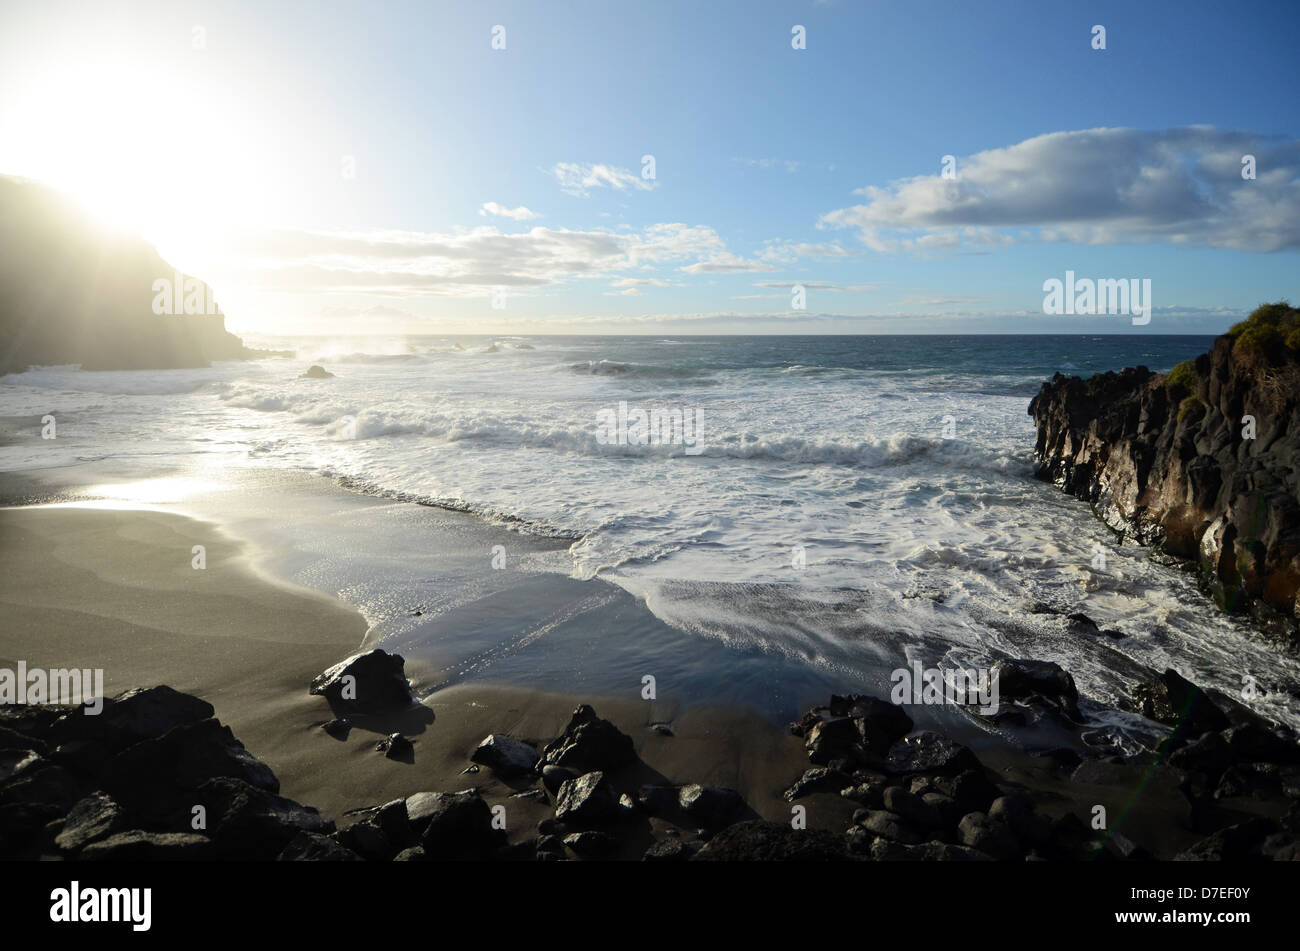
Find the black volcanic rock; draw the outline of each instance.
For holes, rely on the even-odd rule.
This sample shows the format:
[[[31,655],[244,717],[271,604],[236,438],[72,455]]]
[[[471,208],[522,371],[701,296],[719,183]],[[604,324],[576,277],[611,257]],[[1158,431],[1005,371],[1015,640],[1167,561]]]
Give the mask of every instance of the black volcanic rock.
[[[1209,352],[1163,376],[1141,366],[1084,379],[1055,375],[1028,406],[1037,428],[1037,476],[1088,502],[1108,525],[1143,544],[1159,546],[1168,554],[1197,565],[1212,597],[1228,611],[1248,610],[1263,622],[1266,632],[1285,643],[1296,644],[1297,597],[1300,584],[1300,311],[1285,304],[1265,305],[1216,341]]]
[[[611,818],[617,813],[617,804],[602,772],[594,771],[575,779],[566,781],[560,787],[556,798],[555,818],[567,824],[584,825],[596,824]]]
[[[590,705],[582,704],[574,712],[563,734],[544,748],[541,761],[543,766],[551,765],[565,767],[583,772],[599,770],[611,771],[630,764],[636,759],[633,741],[610,722],[599,717]]]
[[[471,756],[472,761],[487,766],[500,776],[509,777],[524,775],[532,772],[539,759],[537,751],[531,746],[505,734],[490,734],[480,743]]]
[[[214,718],[176,727],[160,737],[141,741],[116,756],[108,765],[103,778],[104,788],[134,816],[162,822],[171,810],[182,809],[187,815],[192,806],[202,802],[194,798],[194,791],[207,780],[219,777],[237,779],[271,794],[279,793],[279,782],[270,768],[250,754],[229,729]]]
[[[744,805],[741,795],[734,790],[697,784],[689,784],[681,787],[679,791],[678,806],[683,814],[707,827],[714,827],[724,825],[736,817]]]
[[[1040,697],[1052,701],[1071,719],[1078,721],[1082,718],[1077,705],[1078,692],[1072,676],[1055,662],[1023,659],[1000,659],[992,665],[990,676],[997,681],[999,699],[1025,699]]]
[[[827,831],[814,829],[794,830],[789,825],[755,820],[735,824],[714,835],[694,857],[691,861],[844,861],[851,860],[843,837]]]
[[[120,806],[110,797],[97,791],[77,802],[69,813],[61,830],[55,839],[55,844],[63,851],[74,852],[93,842],[123,830],[127,819]]]
[[[81,851],[80,858],[84,861],[109,861],[113,862],[132,861],[202,861],[212,858],[211,842],[205,836],[189,833],[161,833],[138,830],[133,830],[115,834],[105,839],[92,843]]]
[[[136,369],[206,367],[214,360],[235,360],[257,355],[224,328],[224,318],[206,283],[177,272],[150,245],[138,237],[114,235],[95,227],[58,193],[48,187],[20,179],[0,175],[0,331],[0,373],[21,372],[30,365],[79,364],[85,369]]]
[[[297,834],[277,857],[277,861],[362,861],[358,855],[330,837],[303,831]]]
[[[929,731],[922,731],[896,742],[889,752],[888,766],[891,772],[901,775],[920,773],[947,775],[955,775],[971,769],[979,769],[981,764],[971,750],[945,736]]]
[[[492,829],[492,809],[475,790],[441,794],[430,813],[420,844],[429,860],[486,859],[506,842],[505,831]]]
[[[404,671],[404,659],[399,654],[391,654],[380,649],[373,649],[350,657],[321,673],[311,682],[310,693],[325,696],[336,713],[359,714],[379,714],[401,711],[415,702]]]
[[[1171,709],[1177,718],[1178,724],[1190,735],[1197,735],[1204,732],[1223,730],[1229,726],[1229,719],[1199,687],[1188,681],[1172,669],[1167,669],[1162,677]]]
[[[334,822],[321,816],[316,810],[250,785],[238,779],[219,777],[202,783],[195,792],[195,804],[204,806],[207,813],[207,827],[219,856],[246,859],[274,860],[300,832],[326,835],[334,831]]]

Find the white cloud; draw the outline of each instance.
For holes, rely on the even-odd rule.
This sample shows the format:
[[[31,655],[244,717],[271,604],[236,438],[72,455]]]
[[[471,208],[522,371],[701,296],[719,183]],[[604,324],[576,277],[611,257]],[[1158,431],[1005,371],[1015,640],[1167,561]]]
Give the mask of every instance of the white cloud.
[[[1087,244],[1167,242],[1266,252],[1300,247],[1300,144],[1293,140],[1193,126],[1163,131],[1105,128],[1048,134],[958,160],[955,180],[930,174],[857,190],[867,201],[821,215],[819,227],[856,229],[865,246],[880,251],[924,251],[1028,241],[1063,241]],[[1242,157],[1256,156],[1257,179],[1242,180]]]
[[[261,231],[232,235],[231,245],[238,253],[217,269],[262,289],[402,295],[481,296],[485,288],[500,286],[522,288],[546,286],[584,278],[610,278],[628,297],[648,286],[673,286],[673,282],[652,273],[655,267],[671,266],[691,274],[775,269],[731,253],[712,227],[662,222],[638,231],[576,231],[538,226],[512,235],[489,225],[453,234],[394,231],[349,232]]]
[[[504,217],[517,221],[523,221],[532,220],[540,217],[540,215],[523,206],[514,209],[510,209],[495,202],[484,202],[479,211],[480,216],[490,215]]]
[[[639,190],[648,191],[656,187],[657,181],[642,178],[640,174],[624,168],[601,164],[561,162],[556,164],[551,171],[564,192],[580,197],[587,197],[589,189],[606,187],[619,191]]]
[[[734,273],[775,272],[777,268],[761,261],[746,259],[730,252],[720,252],[707,259],[679,268],[684,272],[692,274],[719,274]]]
[[[736,163],[751,167],[762,169],[769,169],[778,168],[792,174],[799,170],[801,162],[794,160],[787,160],[772,158],[739,158],[732,158]]]
[[[878,288],[880,284],[867,284],[845,285],[819,281],[797,280],[779,282],[771,281],[754,283],[754,287],[782,289],[788,291],[796,285],[802,286],[807,290],[842,292],[855,292],[873,290]]]

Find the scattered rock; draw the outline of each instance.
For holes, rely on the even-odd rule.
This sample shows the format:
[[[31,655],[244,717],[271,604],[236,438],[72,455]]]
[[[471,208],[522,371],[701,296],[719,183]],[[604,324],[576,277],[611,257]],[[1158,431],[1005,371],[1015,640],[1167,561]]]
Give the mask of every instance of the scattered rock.
[[[682,813],[709,828],[715,828],[726,824],[734,819],[743,807],[743,800],[738,792],[726,788],[688,784],[679,789],[678,806]]]
[[[1001,823],[1009,829],[1025,849],[1046,843],[1051,835],[1051,822],[1049,818],[1037,813],[1032,802],[1026,795],[1016,793],[998,797],[991,805],[987,814],[990,820]]]
[[[211,858],[211,843],[205,836],[186,833],[162,833],[133,830],[114,834],[105,839],[90,844],[80,851],[79,858],[85,861],[110,861],[114,862],[133,861],[202,861]]]
[[[984,853],[968,847],[935,841],[927,842],[916,845],[910,845],[884,838],[877,838],[872,841],[868,854],[873,861],[993,861],[992,857]]]
[[[998,699],[1025,700],[1040,697],[1054,704],[1073,721],[1078,722],[1082,719],[1078,706],[1078,692],[1071,675],[1058,664],[1048,661],[1021,659],[1000,659],[993,664],[990,673],[991,678],[996,680]]]
[[[612,723],[598,717],[591,705],[581,704],[574,712],[563,734],[544,749],[542,757],[543,764],[569,767],[582,772],[611,771],[635,762],[636,756],[632,738],[618,730]]]
[[[844,788],[839,793],[844,798],[857,803],[875,808],[881,808],[883,804],[883,792],[886,787],[883,782],[858,783]]]
[[[593,771],[562,784],[557,794],[555,812],[556,820],[567,824],[588,825],[595,824],[614,817],[617,813],[617,806],[602,772]]]
[[[857,824],[876,836],[906,844],[918,844],[926,840],[926,836],[906,822],[900,815],[884,810],[870,810]]]
[[[643,861],[652,862],[663,862],[684,861],[690,857],[691,851],[687,845],[679,840],[673,839],[665,839],[654,843],[646,850],[643,856]]]
[[[430,860],[473,859],[487,859],[498,848],[506,843],[505,831],[492,829],[492,814],[489,805],[475,792],[443,793],[430,812],[420,843]]]
[[[938,811],[920,797],[900,787],[889,787],[884,790],[883,797],[884,809],[896,814],[909,824],[924,829],[934,829],[942,825],[943,821]]]
[[[412,742],[399,733],[392,733],[377,743],[375,749],[384,753],[387,758],[406,761],[413,759],[414,750]]]
[[[310,694],[325,696],[335,710],[352,714],[381,714],[405,710],[415,702],[410,685],[404,674],[404,659],[399,654],[390,654],[380,649],[356,654],[326,670],[312,681]]]
[[[333,378],[335,375],[318,365],[312,365],[307,371],[302,374],[300,378],[313,379],[324,379]]]
[[[500,776],[508,778],[531,773],[539,760],[539,754],[534,748],[505,734],[491,734],[478,745],[471,757],[472,761],[487,766]]]
[[[923,731],[898,741],[889,750],[888,765],[891,772],[901,775],[916,773],[939,774],[956,774],[968,770],[981,768],[979,761],[969,749],[942,735],[928,731]]]
[[[851,859],[842,837],[833,833],[817,829],[795,830],[786,824],[752,820],[734,824],[719,832],[692,857],[692,861],[842,861]]]
[[[564,836],[563,843],[576,854],[582,857],[597,857],[606,856],[616,851],[618,844],[614,837],[604,832],[588,830]]]
[[[553,795],[557,793],[561,785],[568,780],[575,779],[581,774],[575,770],[553,765],[547,765],[542,768],[541,773],[542,782],[545,789]]]
[[[1009,829],[1004,825],[991,819],[984,813],[974,812],[966,815],[958,825],[958,834],[961,844],[998,859],[1009,860],[1019,859],[1021,855],[1016,839]]]
[[[346,740],[352,727],[351,721],[346,718],[336,718],[325,722],[322,726],[322,730],[332,737],[339,740]]]
[[[408,823],[416,836],[422,834],[438,807],[440,801],[444,794],[436,792],[419,792],[407,797],[405,801],[405,807],[408,818]]]
[[[837,759],[852,759],[858,757],[861,752],[862,735],[856,721],[847,717],[837,719],[821,720],[812,725],[805,735],[805,747],[810,761],[816,764],[825,766]]]
[[[1203,691],[1172,669],[1167,669],[1162,676],[1170,708],[1174,713],[1182,732],[1191,737],[1210,731],[1224,730],[1230,726],[1230,720]]]
[[[637,790],[636,799],[637,806],[651,816],[664,816],[672,814],[678,807],[680,796],[679,787],[669,786],[659,786],[643,785]]]
[[[1175,861],[1215,861],[1240,860],[1260,857],[1265,841],[1278,832],[1277,822],[1262,818],[1252,818],[1241,823],[1219,830],[1191,847],[1175,856]]]
[[[304,831],[300,831],[284,848],[277,857],[277,861],[361,861],[360,856],[345,847],[329,836]]]
[[[816,767],[806,770],[802,775],[784,794],[785,800],[790,802],[807,795],[818,792],[831,792],[845,788],[846,783],[851,783],[851,779],[844,774],[825,767]]]
[[[193,803],[193,791],[210,779],[220,777],[236,779],[272,794],[279,793],[279,782],[270,769],[250,754],[236,738],[231,730],[213,718],[176,727],[162,736],[141,741],[118,754],[108,765],[103,779],[105,790],[135,815],[161,818],[178,808],[187,814]]]
[[[126,824],[126,816],[118,804],[109,796],[101,792],[95,792],[79,801],[73,806],[55,839],[55,844],[63,851],[74,852],[93,842],[122,830]]]
[[[334,821],[321,816],[316,809],[304,806],[237,779],[218,777],[201,783],[194,797],[194,804],[205,806],[208,835],[212,838],[217,857],[246,858],[273,861],[301,831],[324,836],[334,831]]]

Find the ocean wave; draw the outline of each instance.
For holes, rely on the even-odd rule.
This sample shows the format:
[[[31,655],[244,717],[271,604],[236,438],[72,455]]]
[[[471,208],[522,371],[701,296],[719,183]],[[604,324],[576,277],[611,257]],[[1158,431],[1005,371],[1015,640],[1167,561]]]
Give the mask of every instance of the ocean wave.
[[[577,362],[567,366],[568,370],[581,375],[653,379],[687,380],[699,377],[703,371],[695,368],[634,363],[602,359]]]
[[[341,364],[372,365],[401,364],[416,363],[425,360],[426,355],[418,352],[394,353],[378,353],[354,352],[329,357],[327,362]]]
[[[157,396],[180,395],[196,392],[223,375],[221,368],[205,368],[144,371],[136,370],[108,371],[82,371],[78,365],[33,367],[22,373],[9,374],[0,378],[0,385],[22,386],[76,393],[91,393],[115,396]]]
[[[367,440],[416,435],[447,443],[477,443],[566,452],[585,456],[662,458],[681,455],[703,460],[729,459],[864,468],[876,468],[922,461],[942,466],[979,469],[1006,474],[1022,474],[1030,471],[1029,459],[1011,451],[996,451],[960,440],[899,434],[863,439],[710,431],[708,411],[702,413],[699,433],[688,448],[679,430],[674,439],[618,443],[604,440],[595,419],[581,422],[570,419],[547,424],[537,418],[468,412],[464,409],[435,410],[412,407],[364,407],[292,392],[265,393],[236,388],[222,397],[232,405],[264,412],[291,412],[300,423],[324,426],[330,438]]]

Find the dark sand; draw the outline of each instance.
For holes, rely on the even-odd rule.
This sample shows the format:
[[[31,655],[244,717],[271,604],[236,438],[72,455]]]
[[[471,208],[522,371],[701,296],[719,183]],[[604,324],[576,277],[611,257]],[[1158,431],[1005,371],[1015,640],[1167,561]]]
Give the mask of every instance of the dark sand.
[[[487,770],[466,774],[471,751],[486,734],[498,731],[540,744],[560,734],[575,705],[585,701],[633,737],[641,762],[613,777],[616,790],[632,792],[639,783],[704,783],[741,791],[754,816],[789,822],[792,807],[781,794],[809,766],[800,740],[755,710],[694,704],[679,708],[621,697],[564,694],[466,681],[434,692],[406,714],[359,723],[343,741],[319,729],[333,715],[324,699],[307,693],[316,674],[362,647],[367,625],[352,607],[308,589],[286,585],[255,571],[244,548],[211,523],[154,510],[90,506],[0,508],[0,666],[103,668],[107,696],[132,687],[164,683],[205,698],[251,752],[273,768],[286,795],[348,825],[351,811],[419,792],[480,788],[489,803],[506,805],[510,840],[527,839],[553,810],[549,802],[510,797],[531,784],[506,785]],[[1090,782],[1065,779],[1046,762],[986,737],[977,752],[1002,783],[1030,790],[1042,811],[1055,816],[1071,810],[1087,822],[1095,804],[1106,805],[1111,831],[1122,831],[1158,855],[1168,857],[1200,838],[1177,819],[1185,808],[1168,769],[1122,765],[1096,768]],[[809,826],[843,831],[855,806],[832,792],[802,797]],[[374,749],[377,739],[396,730],[414,740],[414,762],[391,761]],[[665,829],[655,819],[625,840],[623,857],[633,858]],[[440,682],[439,671],[408,662],[407,674],[416,685]],[[206,545],[206,569],[191,568],[193,545]],[[670,718],[673,736],[660,736],[648,724]]]
[[[505,803],[511,839],[526,838],[551,811],[549,804],[509,798],[516,790],[484,771],[464,775],[473,748],[491,731],[544,743],[561,732],[575,704],[586,701],[634,738],[642,762],[617,778],[619,788],[631,789],[643,782],[698,782],[736,788],[759,816],[788,821],[791,807],[780,795],[807,765],[800,741],[754,713],[692,705],[673,717],[671,738],[650,731],[649,722],[665,717],[665,708],[623,698],[572,697],[518,688],[462,684],[436,692],[406,714],[360,724],[341,742],[318,728],[333,715],[324,699],[307,693],[313,676],[359,648],[366,634],[366,623],[352,608],[310,590],[283,585],[254,572],[240,547],[209,523],[157,511],[56,506],[0,509],[0,666],[103,668],[106,695],[160,682],[207,699],[249,750],[273,768],[285,794],[347,824],[345,812],[419,792],[479,787],[490,803]],[[853,805],[833,795],[803,799],[814,825],[846,828]],[[373,748],[381,735],[399,730],[414,741],[414,763],[389,760]],[[195,544],[206,545],[206,569],[191,568]],[[408,676],[418,683],[422,672],[408,666]]]

